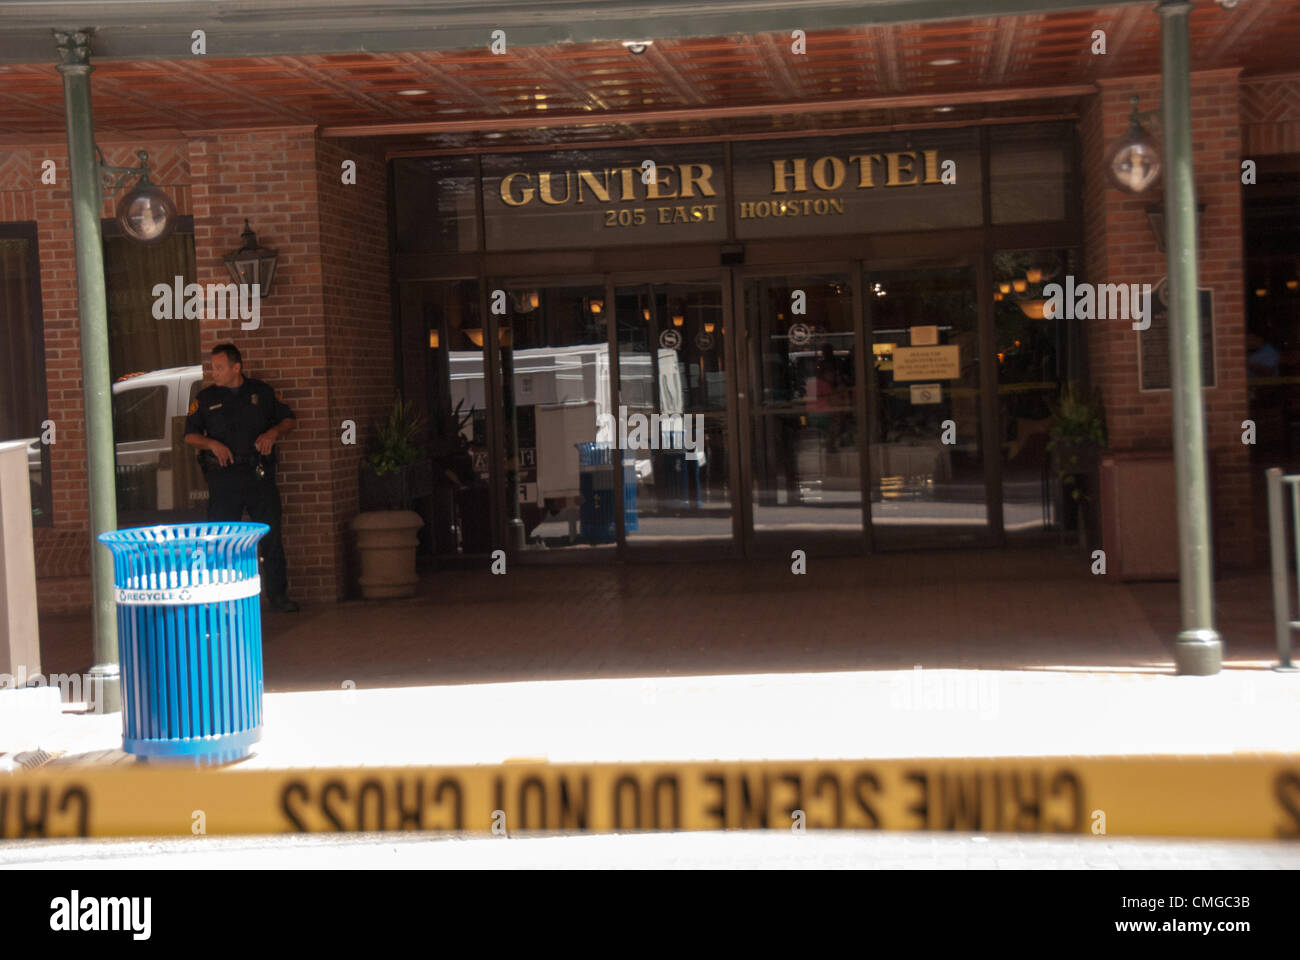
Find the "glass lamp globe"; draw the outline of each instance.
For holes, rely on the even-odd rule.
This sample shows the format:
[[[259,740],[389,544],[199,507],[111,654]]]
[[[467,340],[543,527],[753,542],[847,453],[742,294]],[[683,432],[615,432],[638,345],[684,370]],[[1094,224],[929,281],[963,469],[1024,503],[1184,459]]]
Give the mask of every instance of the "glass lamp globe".
[[[122,198],[117,207],[117,221],[126,234],[139,242],[148,243],[160,242],[173,232],[177,221],[177,210],[171,198],[160,188],[143,180]]]
[[[1117,188],[1130,193],[1142,193],[1156,181],[1161,171],[1161,159],[1159,151],[1155,145],[1140,127],[1134,125],[1110,152],[1105,165],[1108,178]]]

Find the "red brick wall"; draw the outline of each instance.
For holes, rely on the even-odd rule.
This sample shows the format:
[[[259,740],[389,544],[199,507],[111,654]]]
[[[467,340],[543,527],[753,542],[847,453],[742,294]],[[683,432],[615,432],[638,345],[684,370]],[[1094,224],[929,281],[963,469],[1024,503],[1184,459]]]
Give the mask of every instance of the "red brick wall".
[[[1240,103],[1242,127],[1242,152],[1245,157],[1264,155],[1300,153],[1300,73],[1291,76],[1256,78],[1242,81]]]
[[[242,350],[244,374],[271,383],[294,411],[298,428],[282,442],[278,476],[283,508],[283,539],[288,560],[290,594],[304,600],[334,600],[337,594],[334,569],[336,540],[330,519],[330,431],[327,418],[326,331],[320,227],[317,213],[316,142],[312,127],[243,132],[215,130],[191,141],[197,283],[227,282],[230,278],[222,256],[238,247],[246,218],[262,245],[279,251],[277,271],[269,297],[261,302],[261,327],[244,331],[239,321],[203,320],[200,337],[205,354],[218,342],[232,341]]]
[[[1194,168],[1198,199],[1207,208],[1200,222],[1199,286],[1213,289],[1217,385],[1205,391],[1208,437],[1213,470],[1215,549],[1218,559],[1231,567],[1254,563],[1248,450],[1241,442],[1241,423],[1247,417],[1240,182],[1241,138],[1238,79],[1236,69],[1195,73],[1192,78]],[[1159,76],[1100,82],[1101,92],[1089,105],[1080,123],[1082,136],[1087,279],[1092,282],[1155,283],[1167,273],[1165,255],[1158,251],[1145,211],[1147,204],[1163,200],[1163,180],[1142,196],[1129,195],[1109,186],[1102,171],[1102,153],[1127,130],[1130,94],[1140,95],[1139,110],[1156,109],[1161,101]],[[1129,320],[1090,321],[1087,330],[1091,376],[1104,395],[1111,450],[1172,449],[1170,392],[1140,392],[1136,334]]]
[[[90,542],[78,309],[66,143],[54,141],[0,149],[0,220],[37,222],[44,333],[48,417],[54,421],[57,441],[51,446],[52,527],[35,529],[38,577],[38,598],[41,609],[62,610],[84,609],[90,602],[88,574]],[[182,214],[190,214],[189,171],[186,144],[182,141],[133,141],[126,145],[105,137],[99,141],[109,165],[136,165],[136,149],[148,151],[152,180],[169,191]],[[46,159],[55,161],[56,183],[42,183],[42,165]],[[102,216],[113,216],[114,201],[105,201]]]
[[[386,161],[383,153],[363,142],[320,142],[317,149],[318,203],[325,282],[323,287],[329,330],[325,345],[327,368],[333,373],[329,390],[331,524],[339,547],[335,554],[335,574],[341,596],[356,581],[349,525],[358,512],[358,467],[374,423],[390,410],[395,391],[390,292]],[[342,444],[342,423],[348,419],[356,424],[356,443]],[[355,162],[355,184],[343,184],[343,163]]]
[[[228,282],[223,255],[238,247],[246,216],[262,244],[279,250],[280,259],[272,294],[262,303],[260,329],[241,330],[239,321],[201,320],[201,342],[205,355],[215,343],[232,339],[244,353],[246,374],[271,382],[294,409],[299,427],[283,443],[280,478],[291,595],[303,600],[336,600],[347,592],[345,525],[355,512],[357,448],[344,448],[339,441],[339,420],[356,419],[362,444],[372,419],[392,400],[392,354],[387,257],[386,173],[381,155],[354,148],[359,170],[357,187],[343,187],[336,174],[344,148],[317,140],[313,127],[253,131],[209,131],[182,142],[102,142],[109,165],[134,165],[136,148],[149,151],[153,181],[169,191],[181,213],[195,216],[196,283]],[[41,609],[83,609],[89,605],[89,526],[75,269],[65,145],[53,141],[0,149],[0,221],[37,221],[44,317],[49,415],[56,423],[57,441],[52,451],[53,527],[35,533]],[[56,160],[58,183],[41,185],[41,161]],[[112,216],[112,200],[102,214]]]

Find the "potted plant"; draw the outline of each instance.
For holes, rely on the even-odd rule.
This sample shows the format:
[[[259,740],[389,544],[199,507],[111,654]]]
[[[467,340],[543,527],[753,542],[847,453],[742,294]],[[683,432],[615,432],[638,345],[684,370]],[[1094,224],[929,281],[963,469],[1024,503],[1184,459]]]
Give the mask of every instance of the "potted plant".
[[[395,510],[408,510],[413,500],[432,492],[432,472],[427,450],[424,445],[425,421],[412,404],[404,403],[399,395],[386,419],[377,426],[360,469],[359,499],[362,511]]]
[[[432,493],[431,466],[423,442],[425,424],[412,405],[403,402],[399,394],[385,422],[378,425],[359,471],[359,500],[363,510],[351,524],[357,535],[361,564],[360,589],[366,599],[412,596],[418,584],[416,569],[417,532],[424,524],[423,517],[410,509],[413,499]]]
[[[1063,529],[1080,529],[1085,542],[1089,540],[1091,504],[1096,486],[1092,478],[1096,475],[1099,457],[1107,442],[1100,392],[1085,393],[1074,382],[1067,384],[1051,407],[1048,450],[1052,458],[1059,484],[1058,488],[1063,506]]]

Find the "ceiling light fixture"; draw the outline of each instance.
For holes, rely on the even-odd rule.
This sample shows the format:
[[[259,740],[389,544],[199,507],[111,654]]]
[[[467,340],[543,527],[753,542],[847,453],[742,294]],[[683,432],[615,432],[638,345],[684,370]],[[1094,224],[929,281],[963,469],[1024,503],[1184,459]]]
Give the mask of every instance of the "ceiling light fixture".
[[[934,112],[939,113],[945,113],[954,111],[955,107],[948,105],[944,106],[934,107]]]
[[[430,91],[426,89],[420,89],[413,88],[409,89],[405,89],[397,91],[397,95],[402,96],[415,96],[428,94]]]
[[[627,41],[622,41],[622,45],[635,55],[640,55],[645,53],[648,47],[652,45],[654,41],[648,40],[631,40]]]
[[[932,66],[946,66],[959,64],[960,60],[953,58],[941,58],[932,60],[927,63]]]

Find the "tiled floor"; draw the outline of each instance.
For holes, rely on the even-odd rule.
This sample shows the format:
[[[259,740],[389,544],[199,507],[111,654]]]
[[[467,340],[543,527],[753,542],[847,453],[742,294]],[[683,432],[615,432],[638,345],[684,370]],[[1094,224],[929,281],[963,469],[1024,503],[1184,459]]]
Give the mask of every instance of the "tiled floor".
[[[773,758],[1297,751],[1300,734],[1290,720],[1300,699],[1296,676],[1274,673],[1269,581],[1261,575],[1223,579],[1217,584],[1226,669],[1219,678],[1173,678],[1172,645],[1178,626],[1178,584],[1123,585],[1089,573],[1083,554],[1043,549],[811,560],[806,576],[774,563],[681,565],[520,567],[501,577],[485,571],[442,571],[424,579],[418,598],[307,607],[297,615],[265,613],[266,736],[247,766],[498,762],[511,757],[545,756],[553,762]],[[64,752],[62,762],[120,762],[120,717],[63,714],[27,745]],[[87,620],[48,618],[42,625],[46,672],[79,672],[88,666]],[[925,679],[967,699],[937,710],[902,705],[920,666]]]
[[[336,689],[345,677],[361,686],[448,684],[523,680],[894,669],[911,667],[1009,669],[1050,667],[1170,671],[1179,612],[1177,583],[1130,584],[1090,574],[1084,554],[1054,549],[899,554],[809,561],[808,573],[798,577],[782,562],[516,567],[503,576],[483,571],[445,570],[426,575],[415,599],[308,605],[298,614],[264,613],[266,691]],[[1227,667],[1275,661],[1268,576],[1262,573],[1221,579],[1217,585],[1219,628],[1224,637]],[[91,665],[88,617],[42,617],[42,655],[45,672],[79,673]]]

